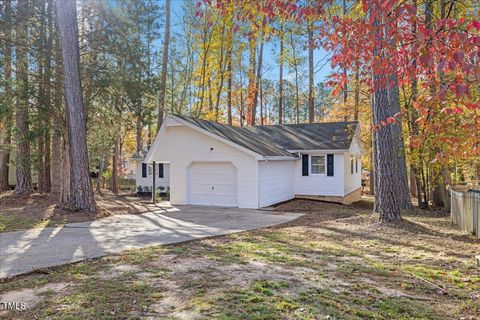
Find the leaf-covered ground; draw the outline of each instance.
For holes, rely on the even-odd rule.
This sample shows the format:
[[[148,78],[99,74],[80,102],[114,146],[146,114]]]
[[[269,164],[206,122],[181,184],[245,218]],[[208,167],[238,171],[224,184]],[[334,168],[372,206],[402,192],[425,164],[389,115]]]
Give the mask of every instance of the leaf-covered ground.
[[[149,199],[127,195],[115,195],[108,190],[102,190],[102,192],[95,194],[98,210],[96,214],[91,214],[83,212],[73,212],[57,205],[59,196],[58,193],[43,194],[39,193],[35,193],[28,195],[14,195],[12,191],[0,194],[0,232],[4,232],[41,227],[52,227],[62,225],[66,223],[86,221],[98,219],[113,215],[124,214],[136,214],[149,211],[148,204]]]
[[[369,205],[346,206],[306,201],[295,201],[279,206],[278,210],[307,212],[305,216],[287,225],[178,244],[131,251],[123,254],[77,264],[50,269],[48,274],[32,274],[9,280],[0,284],[0,302],[23,298],[29,308],[23,311],[4,311],[0,315],[8,319],[52,318],[57,319],[319,319],[480,319],[480,269],[475,266],[474,255],[480,253],[480,241],[464,235],[450,224],[448,216],[438,213],[421,212],[407,216],[402,224],[391,226],[379,224],[371,215]]]

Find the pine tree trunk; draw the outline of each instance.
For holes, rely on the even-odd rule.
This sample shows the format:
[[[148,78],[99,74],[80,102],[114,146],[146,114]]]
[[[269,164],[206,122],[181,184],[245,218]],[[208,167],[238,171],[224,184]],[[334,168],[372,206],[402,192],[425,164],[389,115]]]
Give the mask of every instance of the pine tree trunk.
[[[37,151],[35,157],[35,167],[37,174],[37,191],[41,193],[45,192],[45,166],[44,162],[45,146],[45,116],[47,112],[45,108],[46,103],[45,94],[45,48],[46,26],[44,17],[45,17],[45,0],[39,0],[38,3],[41,18],[40,21],[38,47],[37,52],[38,64],[38,72],[40,80],[38,88],[38,101],[37,107],[38,111],[37,126]]]
[[[10,190],[9,181],[9,172],[10,152],[9,150],[11,142],[11,130],[8,119],[5,119],[6,128],[4,130],[2,142],[2,148],[4,148],[0,153],[0,192],[2,192]]]
[[[347,110],[348,90],[347,77],[348,77],[347,70],[346,68],[343,68],[343,75],[344,79],[343,88],[343,106],[344,110]],[[345,17],[347,13],[346,0],[343,0],[342,9],[343,16]],[[346,115],[345,113],[344,120],[345,121],[349,120],[348,119],[347,113]]]
[[[66,106],[69,133],[68,138],[70,142],[70,154],[73,171],[74,202],[76,209],[92,212],[96,212],[96,206],[91,182],[89,174],[89,166],[87,146],[86,124],[82,96],[82,90],[80,78],[80,61],[78,35],[78,29],[76,11],[76,2],[72,1],[59,1],[57,4],[57,12],[63,59]]]
[[[413,105],[417,101],[418,91],[418,81],[415,76],[410,83],[411,99],[411,103],[407,105],[408,117],[408,126],[410,138],[417,136],[419,132],[418,127],[416,120],[419,116],[417,111]],[[417,198],[419,208],[424,208],[425,206],[422,196],[422,186],[420,172],[422,171],[420,162],[418,157],[412,156],[410,160],[411,164],[411,191],[412,195],[416,196]],[[422,153],[421,147],[416,149],[411,146],[410,151],[412,155]],[[416,70],[417,64],[416,58],[411,61],[412,65],[412,68]],[[417,25],[415,21],[412,27],[413,34],[415,34],[417,30]],[[416,11],[417,9],[417,2],[418,1],[414,0],[413,3]]]
[[[10,190],[8,178],[9,176],[9,169],[12,127],[13,116],[12,111],[13,107],[11,82],[12,70],[12,53],[11,42],[12,34],[11,30],[12,22],[11,16],[12,12],[11,7],[11,0],[5,0],[4,7],[4,20],[6,27],[5,32],[4,53],[4,82],[5,80],[4,89],[4,102],[6,106],[5,114],[3,119],[0,119],[4,125],[4,129],[0,129],[0,140],[2,147],[0,147],[0,192]]]
[[[425,209],[425,204],[423,203],[422,192],[422,186],[417,166],[413,169],[415,170],[414,175],[415,173],[416,195],[418,203],[418,207],[423,209],[424,207]]]
[[[390,125],[395,142],[396,154],[393,174],[396,176],[398,188],[397,193],[397,197],[400,207],[409,212],[413,212],[413,206],[411,200],[408,183],[408,178],[406,161],[405,146],[403,135],[402,123],[400,119],[397,119],[395,123]],[[390,75],[390,88],[388,88],[388,110],[389,116],[393,117],[396,114],[401,112],[399,91],[398,86],[398,80],[396,75]]]
[[[227,58],[224,53],[225,49],[223,41],[221,44],[219,55],[220,56],[218,66],[218,70],[220,78],[219,81],[216,92],[215,103],[215,121],[218,121],[219,115],[220,101],[223,88],[223,86],[225,75],[225,68],[226,70],[225,63]],[[221,34],[221,38],[224,39],[225,31],[225,25],[223,25],[222,28]]]
[[[212,91],[213,91],[211,79],[211,74],[209,71],[208,76],[208,110],[211,112],[213,112],[213,106],[214,108],[213,102]],[[210,70],[210,68],[208,64],[207,65],[207,70]]]
[[[52,155],[52,166],[51,170],[52,190],[54,192],[60,192],[61,188],[61,184],[66,181],[61,180],[61,171],[64,148],[64,143],[61,136],[68,137],[62,134],[67,132],[63,113],[64,108],[63,104],[64,100],[63,89],[62,61],[61,54],[61,49],[58,42],[56,43],[55,54],[55,94],[53,116],[53,123],[54,123],[52,135],[52,144],[55,149]],[[62,146],[59,151],[58,146]],[[66,197],[60,196],[61,199]]]
[[[15,192],[19,194],[27,194],[33,192],[31,176],[31,163],[29,133],[29,103],[28,80],[28,59],[27,55],[28,17],[29,8],[27,0],[19,0],[17,4],[16,38],[16,42],[19,44],[16,49],[16,78],[17,82],[16,95],[17,100],[16,107],[16,125],[18,133],[16,136],[17,145],[16,150],[16,174],[17,182]]]
[[[238,109],[239,109],[239,122],[241,127],[243,127],[245,118],[244,115],[244,105],[243,86],[242,67],[242,57],[243,56],[239,55],[238,63],[239,73],[240,82],[239,86],[240,98]]]
[[[295,113],[295,123],[299,125],[299,91],[298,70],[298,63],[296,55],[296,49],[294,44],[293,33],[292,31],[290,34],[290,41],[292,52],[293,66],[295,77],[295,109],[294,107]]]
[[[137,114],[136,117],[136,149],[137,153],[139,153],[143,151],[143,139],[142,134],[143,128],[142,119],[141,115]]]
[[[360,96],[360,70],[357,69],[355,73],[355,81],[354,100],[354,116],[353,120],[356,121],[358,121],[359,116]]]
[[[315,122],[314,98],[314,54],[313,47],[314,49],[313,36],[313,32],[311,23],[309,23],[307,28],[308,36],[308,52],[309,74],[309,91],[308,95],[309,105],[309,123]]]
[[[256,105],[256,78],[255,74],[256,70],[256,47],[257,39],[252,34],[249,38],[249,56],[248,77],[248,81],[247,104],[246,119],[247,125],[255,125]]]
[[[163,123],[164,114],[165,106],[165,100],[166,82],[168,61],[170,28],[170,0],[165,0],[165,16],[166,14],[165,27],[164,42],[162,62],[162,68],[160,80],[159,92],[158,107],[157,128],[157,132],[159,131],[161,126]]]
[[[112,173],[111,186],[111,190],[114,194],[118,194],[119,190],[118,185],[118,177],[119,157],[119,148],[120,140],[121,139],[117,138],[115,140],[115,144],[112,162]]]
[[[260,117],[261,125],[264,125],[264,120],[265,116],[264,109],[264,101],[263,88],[263,84],[260,80],[259,85],[259,92],[260,110]]]
[[[255,94],[254,103],[255,103],[254,108],[255,110],[253,116],[254,123],[252,124],[255,124],[256,111],[256,108],[258,104],[258,98],[261,88],[262,75],[263,59],[263,50],[264,46],[265,36],[264,32],[262,32],[260,41],[260,45],[258,57],[258,62],[257,69]],[[261,110],[260,110],[261,116],[261,123],[263,122],[262,115],[262,110]],[[261,109],[262,109],[262,102],[260,101],[260,108]],[[260,95],[260,99],[261,101],[262,97]]]
[[[376,194],[375,193],[375,185],[374,176],[373,165],[369,172],[370,174],[369,194],[372,195]]]
[[[417,196],[416,183],[415,175],[415,171],[412,165],[410,165],[409,181],[410,189],[410,195],[415,197]]]
[[[45,142],[44,140],[45,136],[43,130],[40,130],[39,136],[37,140],[37,154],[35,158],[35,167],[37,174],[37,190],[40,194],[45,192],[45,170],[44,172],[45,166],[44,160],[45,148]],[[40,125],[42,128],[44,124],[42,120],[39,119]]]
[[[396,155],[396,147],[395,134],[392,126],[387,126],[381,128],[374,133],[373,141],[374,145],[375,191],[375,211],[379,213],[379,219],[383,222],[393,222],[401,220],[400,204],[397,198],[397,194],[399,186],[396,180],[396,175],[391,171],[394,171],[393,164],[397,164]],[[375,124],[389,116],[388,109],[388,93],[386,88],[376,88],[374,94],[374,100],[372,112]],[[374,76],[378,81],[378,76]]]
[[[68,136],[68,122],[66,118],[65,118],[61,126],[64,128],[63,136],[61,140],[62,145],[61,156],[60,169],[59,190],[60,192],[59,201],[62,206],[67,208],[74,207],[73,179],[71,173],[72,175],[72,165],[70,155],[70,146]]]
[[[45,150],[44,167],[43,171],[44,175],[44,192],[48,192],[47,193],[51,191],[51,140],[50,131],[48,128],[45,133],[45,137],[44,139],[45,145],[44,152]]]
[[[402,187],[398,180],[398,176],[395,171],[401,169],[397,167],[399,162],[398,157],[398,135],[399,131],[395,124],[381,127],[373,132],[373,153],[375,178],[375,197],[374,212],[379,213],[379,220],[383,222],[394,222],[401,221],[401,211],[400,202],[398,198],[398,193]],[[372,116],[374,124],[378,124],[391,116],[391,94],[386,84],[391,75],[381,74],[374,67],[372,76],[373,82]],[[388,61],[388,59],[381,50],[381,46],[384,41],[385,28],[381,19],[379,8],[373,8],[377,5],[371,2],[370,6],[371,14],[374,15],[374,24],[377,30],[374,40],[374,50],[373,57],[379,61]]]
[[[449,169],[445,167],[446,168],[442,168],[442,188],[443,186],[442,190],[441,188],[443,201],[444,203],[444,207],[447,212],[449,212],[451,208],[451,201],[448,190],[447,188],[451,186]]]
[[[369,173],[370,179],[369,183],[370,195],[374,195],[375,193],[375,185],[374,166],[374,150],[373,133],[371,133],[372,137],[371,136],[372,146],[372,150],[370,153],[370,164]]]
[[[232,76],[232,61],[233,57],[232,53],[233,41],[233,30],[230,32],[232,33],[231,37],[232,37],[229,42],[228,52],[227,54],[228,58],[227,67],[227,74],[228,78],[227,83],[227,121],[228,125],[232,125]]]
[[[279,80],[278,101],[278,123],[281,124],[283,123],[283,69],[284,47],[284,30],[283,25],[282,23],[280,30],[280,47],[279,68]]]
[[[106,163],[105,155],[102,155],[99,167],[99,171],[97,179],[96,191],[99,192],[100,192],[103,185],[103,179],[104,181],[103,174],[103,173],[105,169],[105,161]]]
[[[44,166],[43,173],[44,171],[44,192],[51,192],[51,128],[50,130],[52,115],[51,92],[51,84],[52,68],[51,64],[52,60],[53,36],[54,32],[53,25],[53,7],[54,5],[52,0],[48,0],[47,23],[48,37],[46,41],[45,56],[44,67],[45,65],[45,72],[44,76],[45,80],[44,88],[45,96],[45,110],[47,111],[45,115],[45,130],[44,141],[45,145]]]

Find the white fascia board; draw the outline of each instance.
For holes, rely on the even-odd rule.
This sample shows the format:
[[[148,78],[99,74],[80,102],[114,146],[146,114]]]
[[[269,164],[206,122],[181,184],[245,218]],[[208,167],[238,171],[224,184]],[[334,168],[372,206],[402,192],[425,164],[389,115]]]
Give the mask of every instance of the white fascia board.
[[[186,126],[190,128],[200,132],[212,138],[220,141],[232,147],[248,154],[252,156],[257,160],[261,160],[265,159],[265,157],[253,151],[248,149],[228,140],[210,132],[201,128],[182,119],[174,116],[171,117],[180,122]]]
[[[151,163],[156,160],[152,158],[154,157],[153,156],[156,152],[161,139],[165,133],[166,127],[169,126],[174,125],[174,121],[175,122],[171,116],[167,115],[163,123],[154,140],[153,144],[145,157],[144,161],[142,162],[147,163]]]
[[[287,150],[288,152],[295,153],[331,153],[329,154],[336,153],[343,153],[348,152],[349,149],[315,149],[311,150]]]
[[[272,161],[279,160],[298,160],[299,158],[300,157],[288,156],[265,156],[264,159],[267,160],[274,160]]]

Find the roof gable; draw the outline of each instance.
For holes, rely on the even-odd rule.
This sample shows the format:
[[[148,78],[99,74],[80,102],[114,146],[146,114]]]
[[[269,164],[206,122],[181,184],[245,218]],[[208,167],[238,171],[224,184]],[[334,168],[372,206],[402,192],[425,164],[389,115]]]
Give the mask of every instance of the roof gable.
[[[238,145],[250,150],[263,156],[272,157],[296,157],[293,154],[258,136],[244,128],[231,126],[224,124],[203,120],[180,115],[174,115],[178,118],[216,135],[222,138],[230,141]]]

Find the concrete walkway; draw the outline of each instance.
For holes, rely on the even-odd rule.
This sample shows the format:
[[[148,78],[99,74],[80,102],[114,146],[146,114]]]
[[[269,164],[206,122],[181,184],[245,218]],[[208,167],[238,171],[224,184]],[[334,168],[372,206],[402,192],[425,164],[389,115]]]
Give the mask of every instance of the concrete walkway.
[[[0,233],[0,279],[32,271],[36,269],[64,264],[82,260],[121,252],[129,249],[180,242],[205,237],[219,235],[271,226],[287,222],[295,219],[302,215],[295,213],[281,213],[256,210],[229,208],[197,207],[184,206],[174,207],[165,202],[156,206],[152,205],[152,212],[136,215],[118,215],[94,221],[67,224],[61,227],[32,229],[14,232]]]

